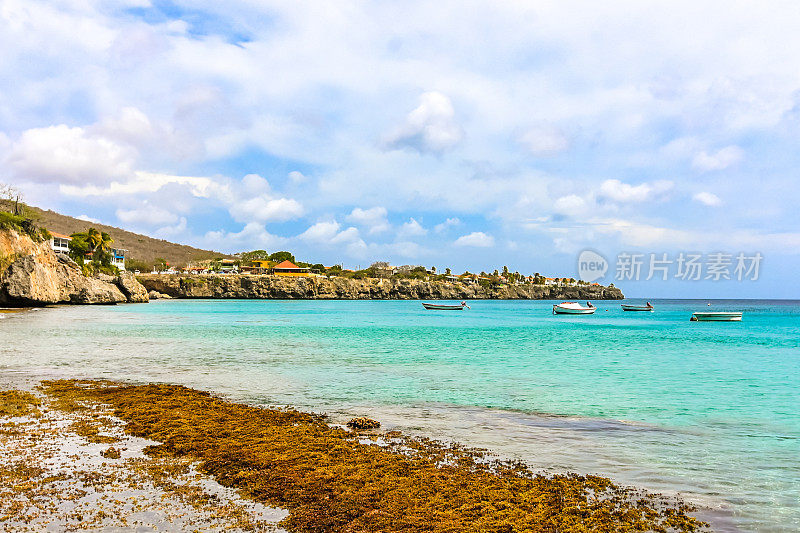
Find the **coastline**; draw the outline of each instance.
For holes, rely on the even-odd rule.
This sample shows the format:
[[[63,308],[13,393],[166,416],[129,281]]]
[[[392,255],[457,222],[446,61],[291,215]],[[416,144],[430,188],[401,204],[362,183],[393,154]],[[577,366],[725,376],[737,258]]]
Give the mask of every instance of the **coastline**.
[[[619,288],[599,285],[576,285],[568,286],[527,284],[492,286],[448,282],[399,279],[368,278],[359,280],[339,277],[286,277],[282,276],[233,274],[223,275],[139,274],[136,279],[149,291],[167,295],[172,298],[249,299],[394,300],[430,299],[435,300],[471,300],[476,299],[499,300],[620,300],[625,298]]]
[[[348,432],[320,416],[287,409],[264,409],[231,402],[200,391],[172,385],[128,385],[106,382],[45,381],[43,390],[52,401],[50,409],[72,412],[92,412],[100,405],[112,406],[114,414],[126,423],[125,433],[162,443],[145,449],[154,458],[187,458],[196,463],[199,471],[265,505],[287,508],[291,514],[281,525],[292,531],[345,530],[440,531],[477,527],[495,531],[501,524],[522,526],[533,522],[565,531],[582,530],[588,525],[596,529],[636,531],[671,527],[678,531],[693,531],[704,525],[689,514],[693,509],[682,502],[613,484],[606,478],[573,474],[543,476],[516,462],[500,461],[481,451],[386,431]]]

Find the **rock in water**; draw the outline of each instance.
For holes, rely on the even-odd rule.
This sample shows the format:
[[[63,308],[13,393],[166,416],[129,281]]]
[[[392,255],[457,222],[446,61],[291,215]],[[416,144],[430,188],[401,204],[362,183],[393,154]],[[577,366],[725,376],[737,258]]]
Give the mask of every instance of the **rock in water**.
[[[121,271],[115,283],[126,297],[128,302],[133,303],[144,303],[149,301],[148,293],[144,286],[136,280],[135,276],[130,272]]]
[[[347,422],[347,426],[353,429],[375,429],[380,427],[380,422],[366,417],[356,417]]]

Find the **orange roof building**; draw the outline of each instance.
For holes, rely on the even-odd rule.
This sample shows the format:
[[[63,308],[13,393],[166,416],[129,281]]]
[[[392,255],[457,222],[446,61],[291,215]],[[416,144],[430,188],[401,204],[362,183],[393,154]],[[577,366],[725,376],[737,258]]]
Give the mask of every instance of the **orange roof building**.
[[[280,263],[279,263],[272,268],[272,272],[274,275],[285,276],[310,276],[310,269],[301,267],[299,267],[290,261],[286,260]]]

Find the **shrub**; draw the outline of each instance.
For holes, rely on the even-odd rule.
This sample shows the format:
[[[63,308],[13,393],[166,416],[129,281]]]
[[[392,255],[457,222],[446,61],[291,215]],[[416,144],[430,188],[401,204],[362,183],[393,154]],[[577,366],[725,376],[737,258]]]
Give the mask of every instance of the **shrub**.
[[[36,242],[42,242],[51,238],[51,234],[44,228],[39,228],[32,219],[4,211],[0,211],[0,229],[10,229],[29,236]]]

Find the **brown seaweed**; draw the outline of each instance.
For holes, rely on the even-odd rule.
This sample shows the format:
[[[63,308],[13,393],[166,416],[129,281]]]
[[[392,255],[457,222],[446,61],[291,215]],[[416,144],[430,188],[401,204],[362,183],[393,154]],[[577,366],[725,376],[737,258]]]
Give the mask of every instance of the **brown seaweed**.
[[[534,473],[521,463],[497,461],[481,451],[393,433],[384,435],[384,445],[364,443],[362,436],[328,425],[322,417],[289,409],[265,409],[230,402],[183,386],[156,384],[137,386],[63,380],[43,383],[45,391],[64,405],[85,405],[87,401],[112,405],[115,415],[127,422],[126,432],[162,443],[149,449],[152,456],[184,457],[199,461],[202,471],[260,501],[289,509],[290,515],[282,524],[294,532],[336,531],[437,532],[477,531],[498,532],[671,531],[694,531],[708,526],[689,514],[695,509],[685,503],[619,486],[604,477],[577,474],[543,475]]]

